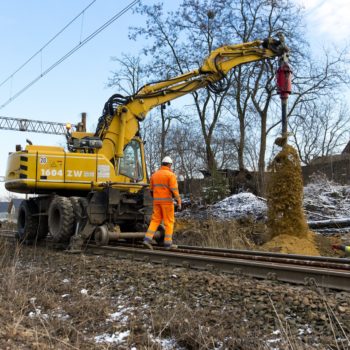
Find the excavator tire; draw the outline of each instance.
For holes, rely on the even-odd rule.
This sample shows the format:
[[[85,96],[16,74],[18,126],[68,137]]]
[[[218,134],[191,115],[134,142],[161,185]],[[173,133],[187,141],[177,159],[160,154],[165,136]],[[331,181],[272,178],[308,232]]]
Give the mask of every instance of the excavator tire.
[[[49,208],[48,217],[48,222],[49,230],[55,242],[68,242],[70,238],[74,232],[74,217],[73,206],[70,200],[66,197],[56,196],[52,201]]]
[[[79,201],[80,197],[69,197],[69,199],[73,207],[74,219],[73,230],[72,234],[73,236],[74,232],[77,222],[79,219],[81,214],[81,210],[80,203]]]
[[[20,205],[18,213],[17,224],[17,229],[16,238],[21,242],[33,240],[36,238],[38,227],[38,216],[34,216],[37,212],[37,208],[34,202],[27,200],[23,200]]]

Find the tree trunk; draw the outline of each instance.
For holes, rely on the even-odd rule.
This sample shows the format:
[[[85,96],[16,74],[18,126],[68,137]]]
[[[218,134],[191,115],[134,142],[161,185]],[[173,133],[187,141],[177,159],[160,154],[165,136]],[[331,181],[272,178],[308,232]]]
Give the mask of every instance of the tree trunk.
[[[266,142],[266,130],[267,126],[266,121],[266,113],[262,113],[261,116],[260,145],[259,157],[258,166],[258,191],[260,196],[264,196],[266,191],[265,174],[265,164]]]
[[[166,133],[165,119],[165,115],[164,111],[165,109],[162,104],[160,107],[161,115],[161,138],[160,157],[161,161],[165,156],[165,151]]]
[[[215,174],[217,170],[217,166],[214,154],[212,150],[211,143],[211,138],[209,137],[205,137],[206,154],[208,170],[209,171],[211,175]]]
[[[240,115],[239,118],[240,132],[240,136],[238,150],[237,149],[238,155],[238,161],[239,169],[240,171],[244,170],[245,166],[244,165],[244,157],[245,137],[245,132],[244,115]]]

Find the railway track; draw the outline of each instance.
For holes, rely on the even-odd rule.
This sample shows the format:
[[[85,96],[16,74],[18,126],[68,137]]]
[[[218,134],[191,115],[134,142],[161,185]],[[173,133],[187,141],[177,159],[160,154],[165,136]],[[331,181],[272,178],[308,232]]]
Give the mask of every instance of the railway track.
[[[118,245],[104,246],[97,246],[93,244],[87,244],[84,248],[84,253],[89,254],[100,255],[154,263],[170,266],[190,268],[221,273],[225,273],[284,282],[342,290],[350,292],[350,259],[326,257],[316,257],[287,254],[240,250],[186,246],[180,246],[175,250],[169,251],[157,246],[152,250],[145,250],[141,244],[128,245],[122,242]],[[0,231],[0,237],[8,239],[14,239],[15,231]],[[58,246],[48,239],[37,243],[42,246]]]

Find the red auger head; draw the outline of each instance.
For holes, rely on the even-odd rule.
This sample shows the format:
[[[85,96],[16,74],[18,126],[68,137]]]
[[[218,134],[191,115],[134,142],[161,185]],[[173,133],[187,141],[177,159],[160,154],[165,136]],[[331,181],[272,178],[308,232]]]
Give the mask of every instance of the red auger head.
[[[283,62],[278,69],[276,73],[276,80],[278,93],[280,94],[281,99],[288,99],[289,95],[290,93],[291,95],[291,88],[292,88],[291,84],[292,72],[287,62]]]

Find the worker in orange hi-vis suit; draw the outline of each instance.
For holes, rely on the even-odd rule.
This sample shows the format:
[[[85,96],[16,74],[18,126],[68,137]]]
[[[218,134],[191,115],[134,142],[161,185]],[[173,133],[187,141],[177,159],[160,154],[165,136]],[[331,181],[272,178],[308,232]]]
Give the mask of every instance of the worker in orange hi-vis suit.
[[[151,176],[150,184],[150,188],[153,199],[153,212],[150,225],[147,231],[143,242],[145,246],[150,249],[153,249],[151,243],[154,235],[162,221],[164,222],[165,230],[164,247],[168,249],[177,248],[173,243],[172,239],[175,219],[174,216],[174,206],[173,197],[177,201],[178,209],[181,210],[181,198],[179,194],[178,185],[176,176],[171,169],[172,163],[172,159],[168,156],[163,158],[160,169]]]

